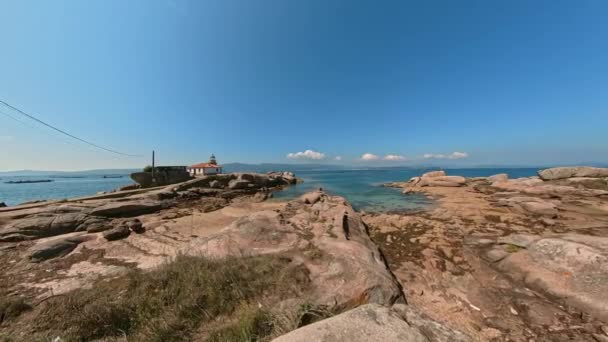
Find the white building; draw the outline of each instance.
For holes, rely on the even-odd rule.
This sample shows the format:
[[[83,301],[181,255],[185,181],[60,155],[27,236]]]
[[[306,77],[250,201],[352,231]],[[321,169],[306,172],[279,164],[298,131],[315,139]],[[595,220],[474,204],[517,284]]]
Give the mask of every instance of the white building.
[[[215,156],[212,154],[208,163],[200,163],[193,165],[189,166],[187,169],[191,176],[208,175],[218,174],[222,173],[222,167],[217,164]]]

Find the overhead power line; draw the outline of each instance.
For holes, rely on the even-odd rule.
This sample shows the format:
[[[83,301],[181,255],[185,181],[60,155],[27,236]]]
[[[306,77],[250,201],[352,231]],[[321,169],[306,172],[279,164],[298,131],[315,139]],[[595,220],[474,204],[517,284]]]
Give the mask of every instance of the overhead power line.
[[[52,125],[45,122],[9,104],[4,101],[0,100],[0,103],[22,115],[54,130],[60,133],[77,140],[99,149],[105,150],[105,151],[125,156],[135,157],[139,157],[142,155],[137,155],[129,154],[117,151],[110,149],[104,147],[88,141],[80,138],[69,133]],[[8,116],[12,118],[9,114]]]

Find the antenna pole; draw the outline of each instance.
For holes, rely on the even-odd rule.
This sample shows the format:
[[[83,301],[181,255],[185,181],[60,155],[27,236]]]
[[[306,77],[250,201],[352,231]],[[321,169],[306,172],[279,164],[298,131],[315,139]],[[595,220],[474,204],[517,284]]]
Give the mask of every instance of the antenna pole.
[[[153,149],[152,154],[152,179],[153,183],[156,183],[155,178],[155,152]]]

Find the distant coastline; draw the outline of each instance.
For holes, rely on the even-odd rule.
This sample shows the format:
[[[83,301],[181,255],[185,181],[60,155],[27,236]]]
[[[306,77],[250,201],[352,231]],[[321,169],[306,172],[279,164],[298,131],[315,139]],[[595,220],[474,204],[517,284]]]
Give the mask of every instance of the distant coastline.
[[[503,165],[499,164],[471,165],[452,165],[430,164],[391,166],[342,165],[336,164],[306,163],[261,163],[257,164],[241,163],[227,163],[223,164],[224,172],[228,173],[235,172],[267,172],[281,170],[285,170],[293,172],[304,171],[365,170],[429,170],[436,169],[457,170],[480,169],[542,169],[560,166],[568,166],[568,164],[558,165],[551,164],[529,165]],[[95,169],[79,171],[28,170],[22,170],[0,171],[0,177],[35,176],[53,178],[70,178],[92,176],[115,175],[129,175],[130,173],[142,171],[139,169],[128,168],[124,169]],[[608,163],[602,162],[589,162],[585,163],[572,163],[572,165],[584,165],[596,167],[608,167]]]

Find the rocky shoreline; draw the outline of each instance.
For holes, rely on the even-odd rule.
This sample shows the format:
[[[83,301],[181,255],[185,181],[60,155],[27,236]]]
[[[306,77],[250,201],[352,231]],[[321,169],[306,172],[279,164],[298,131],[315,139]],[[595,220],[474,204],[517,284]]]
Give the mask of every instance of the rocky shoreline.
[[[403,193],[422,192],[436,201],[436,207],[427,212],[404,215],[364,215],[363,219],[371,228],[376,241],[385,252],[392,270],[400,281],[406,285],[408,302],[432,317],[481,340],[546,341],[608,341],[608,301],[605,294],[608,290],[608,184],[608,169],[585,167],[565,167],[539,171],[539,177],[511,179],[505,174],[473,178],[446,175],[443,171],[430,172],[405,182],[386,184],[403,189]]]
[[[302,273],[296,277],[298,283],[307,285],[304,293],[277,304],[283,312],[295,312],[304,305],[312,305],[337,314],[359,306],[370,313],[393,317],[391,322],[397,329],[392,336],[403,331],[421,341],[467,340],[466,336],[429,319],[424,315],[407,306],[402,287],[388,267],[382,252],[371,239],[366,225],[344,198],[316,191],[289,202],[267,201],[274,190],[297,183],[298,179],[291,173],[259,174],[244,173],[202,177],[165,187],[118,192],[61,202],[46,202],[0,209],[0,264],[3,280],[0,292],[3,298],[25,305],[28,309],[16,317],[4,320],[2,337],[11,340],[29,334],[62,334],[47,331],[48,327],[37,324],[47,310],[46,305],[57,305],[82,289],[94,289],[132,269],[153,270],[181,255],[188,255],[216,260],[272,255],[287,261]],[[419,326],[408,324],[410,317],[416,317]],[[437,338],[428,338],[426,330],[435,331]],[[366,315],[371,330],[375,321]],[[385,308],[401,304],[387,313]],[[28,324],[39,326],[38,330],[28,328]],[[338,337],[330,340],[341,340],[339,331],[335,331]]]
[[[31,334],[51,334],[44,325],[36,325],[49,305],[58,305],[83,289],[93,290],[133,270],[152,271],[181,255],[214,260],[232,260],[270,256],[287,264],[299,293],[276,301],[257,299],[284,315],[312,305],[335,316],[320,321],[300,318],[279,336],[272,332],[259,340],[296,341],[373,341],[605,341],[608,337],[608,302],[603,294],[608,291],[608,189],[605,169],[577,168],[542,169],[537,177],[510,179],[506,175],[472,178],[453,176],[437,171],[387,186],[402,188],[404,193],[420,192],[434,199],[435,204],[424,211],[397,213],[357,213],[345,199],[316,190],[290,202],[268,201],[274,191],[299,182],[292,173],[218,175],[203,177],[164,187],[123,191],[60,202],[46,202],[0,209],[0,244],[1,298],[26,302],[21,314],[2,313],[0,336],[11,341]],[[221,317],[214,318],[213,324],[221,324]],[[209,336],[200,330],[195,336]],[[62,331],[51,331],[59,337]]]

